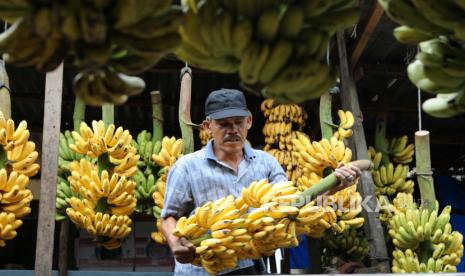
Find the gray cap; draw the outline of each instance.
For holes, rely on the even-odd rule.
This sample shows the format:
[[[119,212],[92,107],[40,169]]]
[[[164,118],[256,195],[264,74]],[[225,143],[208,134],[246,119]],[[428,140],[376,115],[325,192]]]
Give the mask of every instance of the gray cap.
[[[246,100],[244,95],[241,91],[233,89],[223,89],[212,91],[208,96],[205,105],[205,110],[206,116],[212,119],[221,119],[231,117],[245,117],[250,115],[249,111],[247,108]]]

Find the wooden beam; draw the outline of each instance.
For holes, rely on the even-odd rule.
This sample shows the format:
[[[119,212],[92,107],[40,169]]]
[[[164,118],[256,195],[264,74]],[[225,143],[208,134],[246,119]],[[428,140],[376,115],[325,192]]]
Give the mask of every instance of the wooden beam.
[[[361,35],[356,44],[352,53],[350,61],[351,62],[352,70],[356,66],[366,47],[375,29],[383,15],[384,9],[379,5],[377,1],[373,1],[373,7],[368,20]]]
[[[375,194],[373,180],[370,172],[363,172],[360,178],[358,189],[366,203],[363,209],[362,213],[365,218],[364,231],[368,239],[370,246],[369,256],[372,267],[376,266],[380,268],[378,272],[390,272],[389,259],[383,229],[379,219],[379,214],[376,208],[377,204],[377,200]],[[341,95],[341,102],[343,109],[352,111],[356,119],[353,128],[354,132],[353,137],[349,140],[354,144],[353,148],[355,160],[368,159],[368,153],[364,129],[362,123],[363,116],[360,109],[356,87],[349,67],[344,32],[341,31],[337,33],[337,44],[339,56],[342,88]]]
[[[43,127],[43,137],[42,141],[48,141],[42,144],[42,152],[41,185],[37,234],[37,241],[35,259],[35,276],[50,276],[52,272],[54,242],[55,220],[56,183],[58,164],[58,142],[61,120],[61,111],[63,84],[63,63],[58,68],[46,75],[44,112]]]

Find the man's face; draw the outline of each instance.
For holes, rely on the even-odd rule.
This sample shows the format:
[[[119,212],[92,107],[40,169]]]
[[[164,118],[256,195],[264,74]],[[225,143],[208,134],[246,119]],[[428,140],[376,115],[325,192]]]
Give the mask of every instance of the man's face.
[[[227,152],[236,152],[242,149],[247,136],[248,131],[252,124],[252,120],[251,115],[247,117],[233,117],[222,119],[215,120],[213,119],[208,119],[204,121],[205,128],[209,130],[214,140],[216,146]]]

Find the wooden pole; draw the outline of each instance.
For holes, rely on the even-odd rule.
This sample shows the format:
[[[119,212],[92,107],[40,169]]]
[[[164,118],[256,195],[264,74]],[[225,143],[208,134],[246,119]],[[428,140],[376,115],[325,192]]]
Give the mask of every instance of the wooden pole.
[[[152,141],[153,145],[156,141],[161,141],[163,137],[163,127],[162,102],[161,95],[160,91],[153,91],[149,94],[151,94],[152,108],[152,119],[153,123],[152,136]]]
[[[320,97],[320,104],[319,108],[320,120],[321,133],[322,138],[330,140],[333,134],[333,130],[332,111],[331,107],[332,105],[332,95],[328,92],[327,92]]]
[[[11,100],[9,86],[9,79],[4,66],[0,61],[0,110],[3,114],[5,118],[6,119],[12,118],[11,117]]]
[[[54,242],[55,222],[56,181],[58,170],[58,142],[61,120],[61,112],[63,81],[63,62],[58,68],[46,74],[43,128],[42,159],[41,178],[41,185],[37,234],[37,241],[35,259],[35,276],[50,276],[52,272]]]
[[[184,142],[184,153],[186,154],[194,151],[194,142],[192,126],[190,113],[191,105],[191,97],[192,73],[190,68],[186,66],[181,71],[181,86],[180,90],[179,111],[179,122],[181,130],[183,142]]]
[[[415,153],[417,181],[418,181],[421,197],[421,206],[430,210],[433,211],[435,207],[435,203],[436,199],[435,195],[434,182],[432,175],[431,165],[430,148],[429,135],[429,131],[423,130],[415,132]]]
[[[358,188],[364,200],[364,207],[362,213],[365,219],[364,230],[370,245],[370,252],[369,254],[371,265],[379,267],[379,272],[390,272],[389,258],[382,226],[378,218],[379,214],[376,207],[377,203],[371,171],[364,171],[361,176]],[[340,65],[342,90],[341,93],[341,99],[342,105],[345,110],[351,110],[356,118],[353,128],[354,133],[352,139],[356,148],[353,149],[355,159],[368,159],[368,153],[364,129],[362,123],[362,114],[360,109],[356,87],[349,66],[344,31],[337,32],[337,42]]]
[[[62,221],[60,226],[59,247],[59,251],[58,270],[59,276],[67,276],[68,260],[68,251],[69,235],[69,231],[70,223],[68,219]],[[73,129],[79,132],[80,124],[85,118],[85,114],[86,106],[83,100],[76,96],[75,101],[73,116]]]

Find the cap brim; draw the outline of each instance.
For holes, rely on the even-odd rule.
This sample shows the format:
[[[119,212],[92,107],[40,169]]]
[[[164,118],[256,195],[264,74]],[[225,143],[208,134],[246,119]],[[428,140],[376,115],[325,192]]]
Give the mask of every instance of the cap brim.
[[[232,117],[246,117],[250,115],[250,114],[248,110],[240,109],[226,109],[228,110],[223,110],[216,112],[213,113],[207,116],[214,120],[221,119]]]

